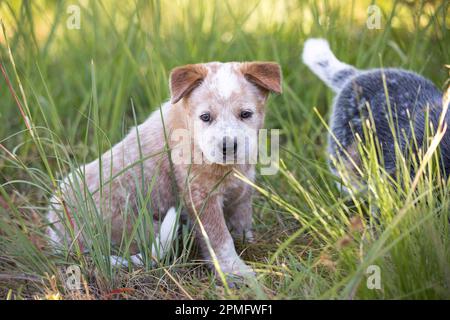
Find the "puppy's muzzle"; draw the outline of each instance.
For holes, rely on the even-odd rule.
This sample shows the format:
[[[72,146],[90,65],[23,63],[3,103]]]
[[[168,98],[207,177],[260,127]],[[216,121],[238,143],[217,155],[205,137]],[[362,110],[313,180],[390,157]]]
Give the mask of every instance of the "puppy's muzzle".
[[[224,138],[223,136],[222,143],[218,145],[220,146],[219,147],[222,151],[222,153],[224,157],[229,156],[233,156],[236,154],[237,150],[237,137],[235,137],[225,136]]]

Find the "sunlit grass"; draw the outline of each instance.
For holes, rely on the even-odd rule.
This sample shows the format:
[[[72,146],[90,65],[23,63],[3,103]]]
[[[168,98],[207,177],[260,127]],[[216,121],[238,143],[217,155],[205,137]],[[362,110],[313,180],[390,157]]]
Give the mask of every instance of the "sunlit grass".
[[[450,298],[450,249],[448,185],[436,168],[437,150],[428,154],[421,163],[415,163],[421,174],[411,178],[408,173],[408,158],[398,164],[398,176],[390,177],[379,168],[376,140],[359,149],[364,158],[361,169],[365,183],[357,188],[351,184],[345,169],[341,169],[342,181],[351,191],[344,194],[327,167],[326,138],[332,94],[301,63],[299,57],[304,40],[312,35],[328,38],[338,58],[362,68],[385,66],[403,67],[421,73],[442,87],[448,78],[450,17],[448,4],[414,4],[410,1],[383,1],[379,3],[383,11],[382,30],[368,30],[365,23],[369,1],[170,1],[133,1],[126,5],[111,1],[81,1],[81,29],[67,29],[67,1],[6,1],[0,3],[0,11],[6,34],[0,38],[0,56],[4,73],[0,78],[0,271],[0,295],[10,299],[33,298],[245,298],[297,299],[338,298]],[[75,242],[67,244],[65,254],[56,254],[48,248],[45,233],[46,222],[44,218],[50,196],[58,189],[58,181],[81,164],[95,159],[123,137],[130,127],[141,122],[169,96],[168,73],[175,65],[211,61],[276,60],[283,66],[283,95],[271,98],[268,105],[266,127],[280,129],[282,142],[280,170],[276,176],[260,176],[255,184],[254,219],[257,244],[237,245],[244,258],[258,271],[258,283],[247,288],[225,290],[198,259],[187,227],[171,253],[155,266],[142,269],[114,269],[106,257],[118,249],[111,247],[109,225],[100,219],[91,202],[85,200],[83,187],[74,186],[77,194],[78,223],[85,225],[85,233],[93,241],[87,254]],[[148,195],[142,192],[135,232],[125,238],[119,251],[127,259],[131,239],[137,240],[149,263],[152,238],[146,206]],[[82,291],[69,291],[65,285],[66,266],[78,264],[83,274]],[[382,290],[369,290],[366,285],[368,266],[374,264],[381,268]],[[440,132],[436,129],[427,141],[431,145]]]

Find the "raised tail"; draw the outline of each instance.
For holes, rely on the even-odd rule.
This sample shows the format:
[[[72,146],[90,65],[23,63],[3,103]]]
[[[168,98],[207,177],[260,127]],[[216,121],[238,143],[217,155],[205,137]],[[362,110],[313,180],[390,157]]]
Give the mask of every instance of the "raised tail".
[[[323,81],[332,89],[338,93],[346,82],[358,73],[357,69],[338,60],[330,49],[328,42],[326,40],[318,38],[312,38],[305,41],[302,57],[303,62]]]

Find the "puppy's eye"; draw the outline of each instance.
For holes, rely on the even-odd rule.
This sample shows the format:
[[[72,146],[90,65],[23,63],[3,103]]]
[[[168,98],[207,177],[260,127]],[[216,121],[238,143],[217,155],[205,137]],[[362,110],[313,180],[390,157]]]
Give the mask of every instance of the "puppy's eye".
[[[251,117],[253,114],[253,112],[246,110],[245,110],[241,112],[240,116],[242,119],[246,119]]]
[[[209,113],[202,113],[204,114],[200,115],[200,119],[205,122],[209,122],[211,119],[211,117]]]

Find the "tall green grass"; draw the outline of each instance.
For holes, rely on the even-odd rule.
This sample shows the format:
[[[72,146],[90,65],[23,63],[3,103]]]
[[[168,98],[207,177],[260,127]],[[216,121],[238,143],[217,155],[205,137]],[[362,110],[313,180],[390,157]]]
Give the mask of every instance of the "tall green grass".
[[[327,125],[332,99],[331,92],[301,64],[299,57],[304,40],[312,35],[327,38],[339,58],[360,68],[387,66],[403,67],[421,73],[442,87],[449,76],[444,64],[448,64],[450,36],[449,5],[443,2],[376,1],[383,11],[382,30],[366,29],[366,11],[371,2],[311,1],[141,1],[124,3],[109,1],[86,1],[81,6],[81,29],[67,29],[67,7],[74,1],[2,1],[0,5],[4,33],[0,42],[0,54],[3,73],[0,81],[0,295],[9,298],[52,298],[59,292],[64,298],[255,298],[298,299],[337,298],[352,299],[385,298],[444,299],[450,297],[450,247],[448,186],[436,170],[436,150],[428,160],[412,165],[423,168],[416,181],[407,174],[408,159],[399,163],[398,176],[391,178],[382,170],[376,154],[376,141],[360,148],[364,158],[362,168],[365,184],[358,187],[342,181],[351,191],[345,194],[336,184],[336,178],[328,171],[326,147]],[[255,245],[237,244],[245,259],[258,271],[258,282],[247,288],[223,290],[205,266],[199,263],[187,228],[169,256],[155,266],[142,269],[115,269],[105,257],[116,252],[111,246],[109,224],[101,219],[90,201],[85,201],[83,188],[78,185],[77,215],[92,243],[87,254],[75,242],[67,244],[66,254],[55,254],[48,248],[44,233],[47,222],[43,219],[50,198],[61,179],[80,165],[96,158],[124,136],[131,126],[141,122],[168,97],[168,72],[176,65],[212,61],[276,60],[283,66],[284,94],[269,100],[266,127],[281,129],[282,144],[280,170],[277,175],[258,177],[254,205]],[[136,239],[148,260],[152,240],[146,207],[149,195],[143,192],[137,196],[141,204],[134,233],[125,238],[119,252],[127,259],[130,239]],[[81,266],[83,285],[82,291],[71,291],[64,285],[66,267],[73,264]],[[369,265],[377,265],[381,272],[381,290],[371,290],[366,286]],[[349,174],[342,168],[343,178]]]

